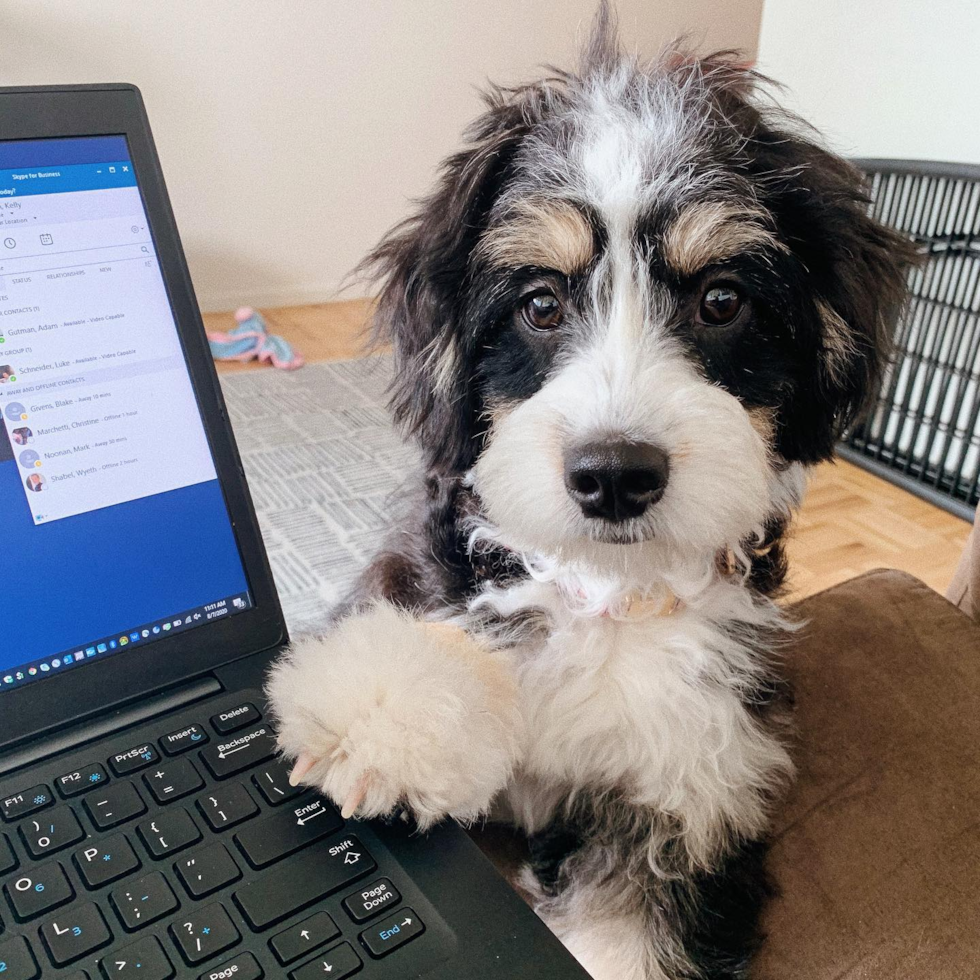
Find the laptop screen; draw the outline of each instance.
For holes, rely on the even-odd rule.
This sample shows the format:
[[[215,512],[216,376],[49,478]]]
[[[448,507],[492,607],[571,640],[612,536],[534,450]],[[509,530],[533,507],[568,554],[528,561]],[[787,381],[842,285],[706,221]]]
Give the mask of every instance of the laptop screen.
[[[251,607],[249,587],[192,386],[124,136],[0,142],[0,540],[4,567],[0,637],[0,693],[112,655],[138,655],[138,649],[177,631],[192,629]]]

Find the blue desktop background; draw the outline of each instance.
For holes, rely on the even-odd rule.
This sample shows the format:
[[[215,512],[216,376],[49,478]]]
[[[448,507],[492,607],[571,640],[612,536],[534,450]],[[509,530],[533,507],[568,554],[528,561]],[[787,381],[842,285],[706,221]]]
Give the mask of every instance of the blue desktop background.
[[[0,421],[0,597],[0,672],[55,654],[75,650],[94,641],[182,613],[213,601],[247,592],[248,584],[220,485],[215,480],[35,526],[5,430]],[[123,137],[103,137],[0,143],[0,168],[81,164],[130,159]]]

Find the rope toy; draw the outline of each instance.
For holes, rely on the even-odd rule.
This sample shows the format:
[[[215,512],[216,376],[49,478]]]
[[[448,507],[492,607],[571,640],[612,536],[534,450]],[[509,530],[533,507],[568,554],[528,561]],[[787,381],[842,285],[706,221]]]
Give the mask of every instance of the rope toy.
[[[274,368],[293,370],[304,365],[304,358],[283,337],[269,333],[267,324],[259,312],[249,307],[241,307],[233,314],[238,325],[228,332],[210,331],[207,335],[212,355],[215,360],[236,361],[244,362],[252,360],[269,361]]]

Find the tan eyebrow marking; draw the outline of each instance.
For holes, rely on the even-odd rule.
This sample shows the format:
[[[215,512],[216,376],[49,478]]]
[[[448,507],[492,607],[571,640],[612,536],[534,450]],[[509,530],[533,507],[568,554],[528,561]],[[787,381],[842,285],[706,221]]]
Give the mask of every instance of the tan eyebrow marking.
[[[593,258],[595,250],[592,228],[583,213],[568,202],[559,200],[527,199],[512,205],[501,223],[489,229],[482,237],[479,249],[493,265],[502,267],[537,266],[572,274],[585,268]]]
[[[766,247],[786,251],[785,247],[766,226],[769,221],[769,215],[763,210],[717,202],[688,205],[676,218],[664,237],[663,248],[665,260],[681,275],[691,275],[711,264],[758,247]]]

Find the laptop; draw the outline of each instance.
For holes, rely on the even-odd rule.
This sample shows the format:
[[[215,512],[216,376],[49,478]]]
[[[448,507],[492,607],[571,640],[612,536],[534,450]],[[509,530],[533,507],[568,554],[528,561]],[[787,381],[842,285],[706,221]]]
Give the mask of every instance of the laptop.
[[[261,686],[269,664],[287,641],[287,632],[212,362],[139,92],[127,85],[0,89],[0,522],[3,615],[0,621],[0,980],[130,980],[291,978],[565,978],[586,976],[462,831],[448,823],[423,836],[397,820],[387,825],[343,820],[335,807],[310,790],[291,787],[277,754]]]

